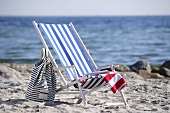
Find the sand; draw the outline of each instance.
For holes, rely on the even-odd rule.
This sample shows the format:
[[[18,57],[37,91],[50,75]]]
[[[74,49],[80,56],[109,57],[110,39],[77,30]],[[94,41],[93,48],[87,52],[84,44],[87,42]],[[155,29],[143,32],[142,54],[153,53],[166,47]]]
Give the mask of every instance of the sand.
[[[51,113],[55,112],[56,113],[124,113],[128,112],[133,113],[141,113],[145,112],[152,113],[150,112],[163,113],[170,113],[170,82],[167,78],[159,79],[144,79],[137,74],[133,72],[125,72],[126,76],[125,78],[128,84],[126,88],[124,88],[124,93],[127,100],[128,106],[121,105],[119,106],[113,106],[103,105],[100,103],[111,102],[121,102],[122,98],[120,97],[120,93],[114,94],[110,91],[108,87],[106,86],[86,96],[88,104],[84,106],[84,104],[75,104],[76,100],[70,99],[59,99],[57,95],[53,105],[45,105],[45,103],[31,101],[25,100],[25,91],[26,91],[30,76],[31,76],[31,72],[33,65],[28,65],[24,64],[20,65],[14,64],[0,64],[0,112],[5,113],[26,113],[32,112]],[[61,95],[66,97],[69,95]],[[59,80],[57,77],[57,83]]]

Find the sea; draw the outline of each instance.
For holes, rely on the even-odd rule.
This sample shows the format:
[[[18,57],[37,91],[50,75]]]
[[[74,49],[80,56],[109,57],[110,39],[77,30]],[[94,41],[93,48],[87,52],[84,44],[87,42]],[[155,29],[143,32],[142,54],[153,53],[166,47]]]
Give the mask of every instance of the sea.
[[[89,16],[80,16],[50,17],[5,17],[1,16],[0,19],[0,63],[5,63],[28,64],[35,64],[38,60],[40,56],[40,52],[43,47],[42,43],[31,21],[35,21],[39,23],[68,23],[72,22],[77,31],[90,53],[93,59],[97,66],[103,66],[113,64],[131,65],[140,60],[144,60],[148,61],[152,65],[158,65],[162,64],[165,60],[170,60],[170,16]],[[57,63],[60,63],[56,55],[54,55]]]

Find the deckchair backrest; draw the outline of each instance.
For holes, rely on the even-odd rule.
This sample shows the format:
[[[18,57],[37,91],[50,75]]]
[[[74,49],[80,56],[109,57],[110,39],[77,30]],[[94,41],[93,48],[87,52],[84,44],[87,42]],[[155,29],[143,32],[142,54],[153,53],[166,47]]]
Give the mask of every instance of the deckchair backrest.
[[[39,23],[38,26],[41,32],[45,35],[46,39],[50,42],[54,50],[58,56],[62,66],[69,66],[73,65],[77,68],[76,69],[78,76],[83,76],[83,75],[94,71],[93,67],[86,54],[86,53],[77,37],[76,37],[75,33],[71,27],[70,24],[47,24]],[[65,69],[65,71],[71,81],[75,79],[76,78],[74,74],[72,69]]]

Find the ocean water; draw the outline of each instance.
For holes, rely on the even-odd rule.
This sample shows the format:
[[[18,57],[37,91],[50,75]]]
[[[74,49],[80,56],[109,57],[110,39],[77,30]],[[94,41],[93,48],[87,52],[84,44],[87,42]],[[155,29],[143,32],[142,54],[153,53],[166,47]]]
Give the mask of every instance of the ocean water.
[[[82,39],[86,46],[89,50],[92,57],[98,66],[102,66],[110,64],[117,64],[130,65],[140,60],[147,60],[150,64],[154,65],[161,64],[166,60],[170,60],[170,16],[127,16],[123,17],[123,16],[102,17],[97,17],[0,17],[0,63],[7,63],[30,64],[35,63],[39,60],[40,52],[41,48],[43,47],[41,41],[36,32],[32,24],[33,19],[38,22],[51,23],[67,23],[72,22],[77,31]],[[56,59],[57,63],[58,61],[57,57]]]

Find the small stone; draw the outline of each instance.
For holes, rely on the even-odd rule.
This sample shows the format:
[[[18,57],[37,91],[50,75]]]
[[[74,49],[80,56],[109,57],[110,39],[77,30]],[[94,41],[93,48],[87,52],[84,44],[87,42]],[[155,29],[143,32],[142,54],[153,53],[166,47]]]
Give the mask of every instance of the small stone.
[[[162,109],[167,110],[169,110],[169,107],[165,107],[167,106],[163,107]]]
[[[106,90],[104,91],[102,92],[104,93],[108,93],[110,91]]]
[[[159,104],[160,102],[160,100],[155,100],[151,102],[154,104]]]
[[[144,106],[143,111],[151,111],[151,109],[147,107],[145,107]]]
[[[157,111],[157,109],[155,108],[153,108],[152,111]]]
[[[22,108],[30,108],[30,106],[26,105]]]
[[[35,112],[39,112],[39,109],[36,109]]]

